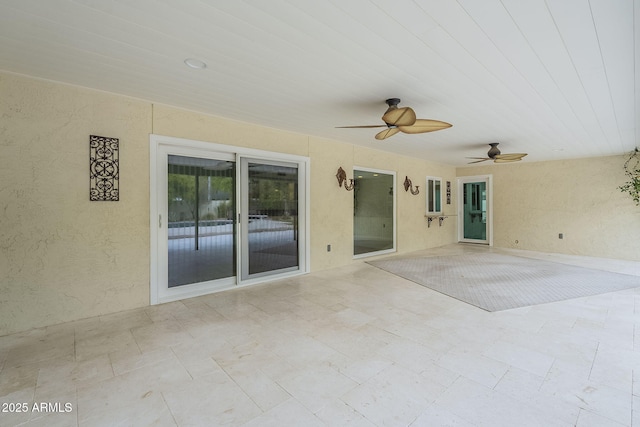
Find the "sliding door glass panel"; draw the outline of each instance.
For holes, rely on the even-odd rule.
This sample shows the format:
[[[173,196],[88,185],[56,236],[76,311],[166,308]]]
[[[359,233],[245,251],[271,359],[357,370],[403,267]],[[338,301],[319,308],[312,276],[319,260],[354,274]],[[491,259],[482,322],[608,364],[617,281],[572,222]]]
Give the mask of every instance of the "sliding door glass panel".
[[[299,177],[297,165],[275,162],[266,162],[243,159],[243,176],[247,183],[245,198],[246,235],[245,268],[244,278],[296,270],[299,268],[299,246],[298,189]]]
[[[487,193],[486,182],[468,182],[463,184],[463,238],[467,239],[485,241],[487,240]]]
[[[235,243],[236,239],[235,208],[235,162],[202,158],[168,155],[168,166],[167,198],[168,206],[168,288],[236,276],[236,257]]]
[[[355,169],[354,174],[354,224],[354,255],[370,254],[383,251],[390,251],[395,249],[394,226],[395,228],[394,184],[395,180],[392,174]]]

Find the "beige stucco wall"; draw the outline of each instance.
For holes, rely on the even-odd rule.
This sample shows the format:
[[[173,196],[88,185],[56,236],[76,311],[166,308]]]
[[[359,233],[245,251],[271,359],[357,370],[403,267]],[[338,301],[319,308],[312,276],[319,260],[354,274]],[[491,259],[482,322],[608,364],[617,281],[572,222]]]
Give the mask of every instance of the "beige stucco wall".
[[[640,210],[629,197],[616,188],[625,182],[623,165],[627,157],[623,156],[540,162],[524,162],[475,167],[457,168],[458,176],[493,174],[494,214],[494,246],[548,252],[640,261]],[[562,240],[557,237],[560,232],[565,236]]]
[[[150,293],[145,285],[149,277],[149,196],[148,135],[151,124],[151,104],[124,97],[5,74],[0,76],[0,334],[147,305]],[[91,134],[120,138],[120,202],[89,202],[89,138]]]
[[[353,166],[393,170],[397,172],[398,249],[400,253],[455,242],[455,221],[447,220],[442,227],[426,228],[424,192],[414,196],[403,191],[402,183],[407,175],[423,190],[425,175],[435,175],[454,182],[456,168],[334,141],[214,117],[117,95],[9,74],[0,73],[0,300],[0,336],[9,333],[149,305],[149,137],[151,133],[306,156],[311,158],[311,269],[319,270],[358,262],[352,258],[353,194],[338,187],[335,175],[340,165],[352,176]],[[88,176],[89,138],[91,134],[120,138],[120,202],[90,202]],[[455,205],[445,206],[445,213],[455,214]],[[332,244],[332,252],[326,252],[326,244]]]

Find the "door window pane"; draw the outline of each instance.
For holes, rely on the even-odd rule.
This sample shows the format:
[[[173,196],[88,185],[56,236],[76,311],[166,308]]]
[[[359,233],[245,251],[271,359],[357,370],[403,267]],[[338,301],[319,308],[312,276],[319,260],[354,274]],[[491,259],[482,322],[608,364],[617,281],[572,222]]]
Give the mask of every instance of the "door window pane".
[[[235,242],[235,163],[230,161],[168,155],[168,225],[168,286],[172,287],[208,281],[236,275]]]
[[[354,170],[354,255],[358,255],[394,249],[394,228],[395,224],[394,211],[394,176],[390,174],[360,170]]]
[[[248,274],[251,275],[279,270],[295,268],[299,267],[298,212],[298,168],[294,166],[287,166],[252,162],[248,162],[248,226]]]
[[[487,240],[487,231],[486,216],[487,212],[486,195],[486,182],[470,182],[463,184],[463,192],[464,238],[466,239],[483,240]]]

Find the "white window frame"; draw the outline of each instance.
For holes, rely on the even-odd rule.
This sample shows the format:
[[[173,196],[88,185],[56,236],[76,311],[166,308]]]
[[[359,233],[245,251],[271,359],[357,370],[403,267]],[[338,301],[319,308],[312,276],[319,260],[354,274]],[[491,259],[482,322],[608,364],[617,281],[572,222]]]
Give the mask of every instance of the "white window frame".
[[[426,203],[425,207],[426,215],[431,216],[438,215],[442,215],[443,211],[443,182],[441,177],[427,176],[425,182],[426,183],[425,188],[426,193],[425,194]],[[435,195],[435,185],[436,181],[440,183],[440,195],[439,199],[440,210],[436,210],[432,211],[429,210],[430,200],[430,194],[429,181],[433,181],[433,192]],[[435,199],[433,201],[433,205],[436,206]]]

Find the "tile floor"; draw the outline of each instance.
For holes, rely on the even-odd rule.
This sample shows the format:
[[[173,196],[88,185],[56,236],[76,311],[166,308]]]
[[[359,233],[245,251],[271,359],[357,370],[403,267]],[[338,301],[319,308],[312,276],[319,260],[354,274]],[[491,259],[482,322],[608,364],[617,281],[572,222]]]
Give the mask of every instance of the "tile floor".
[[[155,306],[0,337],[0,426],[220,426],[636,426],[640,426],[640,288],[573,300],[489,313],[362,263],[267,284]],[[533,257],[639,275],[640,263],[529,253]],[[492,249],[461,245],[453,245],[419,253],[438,255]]]

